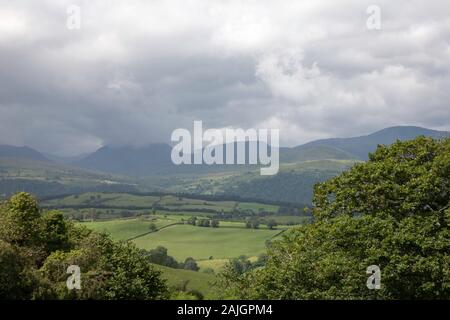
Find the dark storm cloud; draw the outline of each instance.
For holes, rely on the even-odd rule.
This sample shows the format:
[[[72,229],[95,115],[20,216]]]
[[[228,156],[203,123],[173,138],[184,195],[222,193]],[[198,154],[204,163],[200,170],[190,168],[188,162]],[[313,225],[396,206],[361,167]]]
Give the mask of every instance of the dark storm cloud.
[[[368,1],[295,1],[284,4],[278,1],[105,1],[0,1],[0,143],[30,145],[46,152],[69,154],[91,151],[104,144],[127,144],[142,145],[150,142],[169,141],[171,130],[180,127],[191,128],[193,120],[203,120],[206,127],[280,127],[282,143],[292,145],[327,136],[347,136],[367,133],[391,125],[410,124],[442,129],[449,129],[450,45],[450,19],[447,15],[450,5],[445,1],[378,1],[382,12],[382,28],[378,31],[367,30],[366,25]],[[81,30],[66,29],[67,9],[71,4],[79,5],[82,10]]]

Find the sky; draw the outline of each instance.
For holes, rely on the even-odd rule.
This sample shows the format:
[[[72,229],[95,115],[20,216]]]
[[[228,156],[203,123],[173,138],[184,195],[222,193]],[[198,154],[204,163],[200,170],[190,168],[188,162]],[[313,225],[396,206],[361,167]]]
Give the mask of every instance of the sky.
[[[380,16],[369,8],[375,1],[355,0],[276,1],[262,0],[43,0],[0,0],[0,144],[27,145],[46,153],[69,156],[93,151],[104,145],[144,145],[157,142],[169,142],[172,131],[178,128],[192,129],[194,120],[202,120],[205,128],[280,128],[280,145],[293,146],[320,138],[364,135],[393,125],[414,125],[441,130],[450,129],[450,1],[418,0],[376,1]],[[379,16],[379,29],[372,23]]]

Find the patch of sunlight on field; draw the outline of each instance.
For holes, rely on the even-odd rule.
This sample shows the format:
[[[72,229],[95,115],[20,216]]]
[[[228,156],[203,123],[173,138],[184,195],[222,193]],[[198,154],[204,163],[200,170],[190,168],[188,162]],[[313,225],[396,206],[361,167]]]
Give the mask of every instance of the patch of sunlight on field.
[[[223,259],[237,257],[241,255],[252,256],[256,256],[266,251],[265,243],[274,235],[280,232],[279,230],[235,228],[229,227],[209,228],[187,225],[175,225],[133,240],[137,246],[146,249],[152,249],[158,246],[163,246],[168,249],[168,253],[180,261],[184,260],[188,257],[192,257],[197,260],[218,259]]]
[[[229,260],[230,259],[215,259],[209,260],[197,260],[197,264],[200,268],[200,271],[210,268],[214,270],[216,273],[220,271],[225,265]]]
[[[157,219],[154,221],[138,219],[119,219],[106,221],[82,222],[78,224],[85,226],[90,229],[99,232],[103,232],[111,234],[112,238],[116,240],[125,240],[133,237],[150,231],[150,224],[154,223],[158,229],[159,228],[169,224],[174,223],[174,220],[164,219]]]

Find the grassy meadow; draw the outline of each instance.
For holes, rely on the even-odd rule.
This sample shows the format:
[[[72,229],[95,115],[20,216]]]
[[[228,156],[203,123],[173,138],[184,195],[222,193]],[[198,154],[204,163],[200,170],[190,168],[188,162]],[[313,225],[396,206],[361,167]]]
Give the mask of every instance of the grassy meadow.
[[[181,261],[188,257],[192,257],[197,260],[216,259],[233,258],[241,255],[254,256],[265,252],[265,242],[280,231],[278,230],[250,229],[231,227],[206,228],[188,225],[177,225],[158,231],[133,240],[137,246],[146,249],[152,249],[158,246],[163,246],[167,248],[170,255]]]

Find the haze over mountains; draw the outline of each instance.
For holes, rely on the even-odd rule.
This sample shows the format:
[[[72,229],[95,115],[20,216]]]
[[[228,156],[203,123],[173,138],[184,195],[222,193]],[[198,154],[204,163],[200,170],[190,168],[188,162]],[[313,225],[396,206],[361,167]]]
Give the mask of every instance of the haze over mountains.
[[[422,135],[438,138],[449,135],[449,132],[438,131],[417,127],[405,126],[387,128],[369,135],[350,138],[337,138],[312,141],[306,144],[291,148],[280,147],[280,163],[292,163],[311,160],[336,159],[345,160],[367,160],[369,152],[373,152],[379,144],[390,144],[397,140],[407,140]],[[76,166],[107,172],[136,176],[142,176],[160,173],[167,173],[171,170],[178,172],[191,172],[193,168],[181,165],[185,170],[176,169],[171,160],[171,147],[166,144],[152,144],[145,147],[137,148],[128,146],[120,147],[103,147],[81,160],[74,162]],[[202,166],[201,170],[208,170],[208,166]]]
[[[105,146],[90,154],[83,157],[65,158],[51,156],[47,157],[32,148],[0,145],[0,194],[9,194],[21,190],[33,192],[39,195],[50,195],[95,190],[104,190],[124,192],[133,191],[155,191],[213,195],[218,194],[270,201],[307,204],[311,199],[313,184],[331,178],[352,165],[357,161],[366,161],[369,152],[373,152],[379,144],[390,144],[397,140],[407,140],[422,135],[438,138],[450,136],[449,131],[437,131],[413,126],[401,126],[387,128],[365,136],[346,138],[337,138],[317,140],[292,148],[280,147],[280,172],[274,176],[261,177],[256,165],[174,165],[171,160],[171,146],[163,143],[153,144],[143,147],[124,146],[120,147]]]

